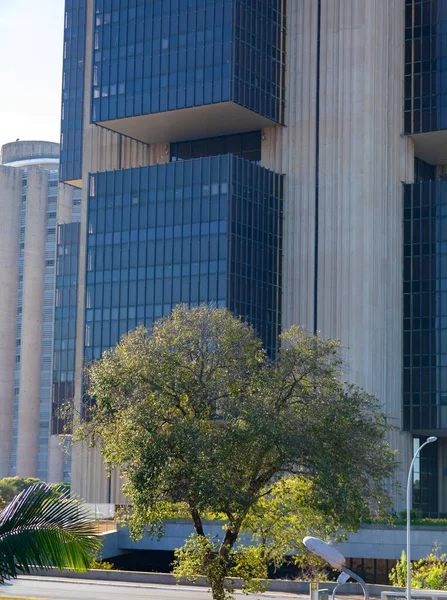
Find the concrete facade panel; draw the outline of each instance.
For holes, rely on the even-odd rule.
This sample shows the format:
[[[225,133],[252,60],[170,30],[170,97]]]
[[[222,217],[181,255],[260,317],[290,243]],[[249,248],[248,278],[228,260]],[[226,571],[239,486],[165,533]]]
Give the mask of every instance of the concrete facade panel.
[[[316,147],[316,85],[317,47],[317,3],[313,0],[288,1],[287,10],[287,36],[286,105],[285,128],[278,127],[263,129],[261,164],[285,176],[284,229],[284,272],[283,329],[293,324],[299,324],[312,331],[314,316],[313,290],[315,246],[315,181]]]
[[[48,475],[47,479],[48,483],[58,483],[64,481],[64,463],[65,457],[63,448],[61,446],[61,438],[57,435],[51,435],[49,441],[48,470]]]
[[[396,428],[389,438],[392,447],[401,449],[402,464],[409,464],[410,436],[401,432],[402,394],[402,181],[413,177],[412,143],[402,140],[403,32],[404,12],[400,2],[389,0],[378,2],[367,0],[321,0],[321,25],[318,33],[317,2],[301,0],[288,11],[288,49],[286,130],[265,130],[262,163],[286,173],[283,322],[285,327],[297,322],[312,331],[316,309],[316,326],[321,335],[342,340],[347,380],[358,384],[381,399],[390,425]],[[318,185],[318,234],[315,238],[316,186]],[[394,502],[396,509],[402,506],[402,493],[395,491]],[[399,469],[397,479],[404,489],[404,470]],[[319,115],[315,112],[317,83],[319,87]],[[317,296],[314,292],[314,274],[318,275]],[[317,43],[319,47],[319,66],[317,62]]]
[[[19,240],[22,179],[21,171],[12,167],[6,167],[0,166],[0,206],[2,217],[0,221],[0,479],[10,475],[12,460],[12,430],[14,403],[14,380],[16,345],[16,331],[18,275]]]
[[[36,477],[38,465],[40,392],[42,347],[45,256],[45,240],[48,194],[48,179],[46,171],[31,166],[28,171],[27,216],[25,234],[25,263],[23,281],[22,336],[18,426],[17,459],[16,473],[20,477]]]

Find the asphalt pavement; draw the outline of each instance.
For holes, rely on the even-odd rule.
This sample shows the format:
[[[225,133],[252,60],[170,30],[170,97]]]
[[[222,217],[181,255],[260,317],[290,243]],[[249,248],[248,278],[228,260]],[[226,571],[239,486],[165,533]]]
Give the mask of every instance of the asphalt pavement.
[[[187,586],[167,586],[152,584],[120,583],[99,581],[23,576],[16,580],[7,582],[0,586],[0,598],[10,598],[60,600],[156,600],[211,600],[211,595],[206,588]],[[308,600],[308,596],[275,592],[270,592],[259,595],[245,595],[241,593],[236,594],[237,599],[248,598],[260,598],[264,600]]]

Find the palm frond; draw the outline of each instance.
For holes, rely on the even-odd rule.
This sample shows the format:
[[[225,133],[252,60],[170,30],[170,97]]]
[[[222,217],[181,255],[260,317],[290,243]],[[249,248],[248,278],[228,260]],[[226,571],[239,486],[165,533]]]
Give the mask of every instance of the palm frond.
[[[53,566],[62,569],[86,570],[100,546],[100,539],[95,536],[90,515],[79,499],[71,497],[66,493],[62,493],[57,487],[44,484],[36,484],[20,493],[0,513],[0,582],[9,578],[15,578],[21,573],[29,573],[36,568],[48,568]]]

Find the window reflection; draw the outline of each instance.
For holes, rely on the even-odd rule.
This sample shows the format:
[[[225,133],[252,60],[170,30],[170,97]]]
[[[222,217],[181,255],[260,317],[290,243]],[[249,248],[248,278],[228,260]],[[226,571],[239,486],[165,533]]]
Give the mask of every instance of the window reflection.
[[[137,198],[138,202],[129,203],[137,215],[135,219],[114,219],[112,227],[113,252],[104,234],[88,234],[87,254],[95,259],[95,268],[87,285],[86,320],[92,327],[92,347],[84,349],[86,356],[92,358],[117,342],[121,334],[134,327],[137,321],[149,325],[162,314],[169,314],[175,304],[185,302],[191,305],[205,302],[228,307],[254,324],[270,352],[276,348],[281,322],[282,210],[282,177],[241,158],[226,155],[178,161],[162,165],[94,174],[96,195],[89,201],[89,217],[93,231],[98,231],[99,222],[107,222],[108,211],[115,214],[128,204],[127,198]]]

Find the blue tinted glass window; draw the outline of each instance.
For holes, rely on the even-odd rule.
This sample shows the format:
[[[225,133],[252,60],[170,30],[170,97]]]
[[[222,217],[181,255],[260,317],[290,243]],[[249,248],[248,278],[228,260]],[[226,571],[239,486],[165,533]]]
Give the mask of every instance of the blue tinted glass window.
[[[58,235],[56,269],[56,284],[54,338],[53,384],[51,429],[52,434],[64,434],[70,423],[62,417],[61,408],[74,399],[75,348],[76,334],[78,261],[80,234],[80,223],[70,223],[58,226]],[[86,344],[90,349],[90,336],[91,324],[94,314],[93,310],[89,309],[86,313]],[[94,252],[92,248],[87,255],[87,272],[90,273],[93,266]]]
[[[447,128],[447,72],[446,68],[447,54],[447,15],[445,9],[445,3],[434,0],[407,0],[405,8],[405,99],[404,104],[405,118],[404,129],[407,134],[435,131]]]
[[[66,0],[65,6],[62,95],[60,177],[63,182],[82,179],[82,159],[84,96],[85,37],[86,31],[86,0]]]
[[[196,140],[174,143],[170,144],[171,158],[172,161],[190,160],[192,158],[197,158],[209,156],[214,156],[231,153],[256,163],[259,164],[261,159],[261,131]]]
[[[129,210],[147,214],[147,219],[112,219],[113,251],[108,250],[106,237],[91,230],[87,235],[87,253],[96,259],[91,284],[87,286],[86,319],[91,324],[86,339],[86,353],[91,345],[99,353],[118,342],[119,335],[135,326],[135,318],[149,326],[155,318],[170,312],[177,302],[195,303],[205,302],[228,307],[253,323],[270,351],[274,351],[280,329],[280,311],[282,248],[282,177],[241,158],[224,155],[122,171],[92,174],[89,220],[97,223],[103,206],[113,214],[124,195],[129,197]],[[122,197],[118,177],[122,180],[127,191]],[[250,214],[257,224],[255,230],[249,222]],[[91,321],[91,314],[98,314],[98,320]],[[248,247],[253,247],[253,256],[248,253]],[[118,312],[110,311],[109,307],[116,307]],[[254,282],[248,283],[247,277],[252,277]],[[236,288],[243,291],[235,295]]]
[[[223,0],[164,3],[162,12],[156,0],[136,0],[136,6],[130,6],[127,0],[120,0],[115,23],[109,20],[110,10],[101,0],[96,0],[92,78],[92,121],[96,122],[222,102],[232,101],[280,123],[284,123],[285,37],[285,0]]]

